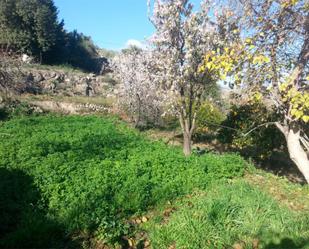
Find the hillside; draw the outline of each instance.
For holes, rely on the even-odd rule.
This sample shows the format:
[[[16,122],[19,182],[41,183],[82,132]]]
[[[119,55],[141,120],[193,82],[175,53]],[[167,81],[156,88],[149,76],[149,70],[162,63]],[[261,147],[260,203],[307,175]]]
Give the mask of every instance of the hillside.
[[[309,249],[309,0],[204,0],[85,1],[43,0],[0,0],[0,249],[39,248],[58,249]]]
[[[294,245],[298,248],[306,248],[309,237],[308,218],[308,187],[301,187],[256,171],[238,155],[229,154],[221,155],[208,154],[203,156],[194,155],[189,158],[184,157],[179,148],[166,146],[161,142],[154,142],[146,138],[117,119],[109,118],[47,115],[49,116],[16,118],[1,124],[0,135],[4,141],[0,144],[1,210],[6,214],[1,217],[1,231],[0,246],[7,248],[25,247],[106,248],[107,244],[119,248],[151,248],[204,248],[208,245],[216,247],[251,248],[287,248],[279,245],[289,246]],[[261,180],[270,185],[276,182],[276,192],[280,191],[280,195],[271,192]],[[292,191],[298,195],[291,200],[288,194]]]

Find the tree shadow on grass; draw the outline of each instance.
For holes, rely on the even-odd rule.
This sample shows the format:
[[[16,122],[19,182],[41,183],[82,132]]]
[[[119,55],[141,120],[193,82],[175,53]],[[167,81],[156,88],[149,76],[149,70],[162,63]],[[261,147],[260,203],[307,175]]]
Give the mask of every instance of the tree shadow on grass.
[[[274,243],[272,242],[268,244],[263,247],[265,249],[305,249],[309,248],[309,240],[300,239],[298,240],[294,240],[290,238],[284,238],[278,243]]]
[[[58,248],[69,247],[78,248],[78,244],[73,246],[73,242],[67,239],[65,235],[64,228],[59,224],[46,216],[43,206],[40,202],[41,198],[40,193],[33,183],[33,178],[21,171],[22,170],[0,168],[0,248]]]
[[[7,119],[9,115],[7,111],[6,112],[5,108],[1,108],[0,106],[0,121],[3,121]]]

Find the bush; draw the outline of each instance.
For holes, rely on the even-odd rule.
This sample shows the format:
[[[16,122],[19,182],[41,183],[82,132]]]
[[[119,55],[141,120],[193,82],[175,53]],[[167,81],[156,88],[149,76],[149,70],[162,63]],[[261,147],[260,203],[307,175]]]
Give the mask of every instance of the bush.
[[[45,117],[26,117],[7,121],[0,129],[0,137],[2,132],[8,134],[0,145],[0,168],[15,169],[21,170],[33,178],[35,186],[39,189],[41,197],[40,203],[44,203],[44,208],[48,217],[65,228],[68,233],[83,231],[95,232],[98,236],[106,241],[115,242],[124,234],[128,232],[128,228],[126,221],[130,215],[146,211],[149,207],[173,198],[189,193],[194,189],[204,188],[214,180],[241,176],[244,172],[246,162],[236,155],[212,155],[184,157],[180,149],[169,147],[160,142],[152,142],[147,140],[115,119],[103,119],[89,116],[85,117],[70,116],[66,117],[47,116]]]
[[[281,133],[274,125],[262,126],[246,136],[242,136],[255,127],[276,120],[276,114],[273,113],[260,103],[250,103],[250,104],[238,106],[232,106],[230,111],[225,121],[221,122],[223,126],[229,127],[233,129],[221,128],[218,137],[221,142],[230,145],[232,149],[239,151],[244,156],[256,159],[265,159],[271,156],[273,151],[281,149],[281,147],[285,145],[285,139]]]
[[[201,106],[199,111],[198,111],[196,123],[196,129],[194,135],[196,138],[201,139],[208,135],[215,132],[219,129],[219,126],[224,119],[225,117],[221,110],[215,105],[208,101],[205,101]]]
[[[22,102],[15,100],[9,100],[2,106],[4,107],[0,107],[0,121],[2,120],[6,120],[18,117],[27,116],[34,116],[43,112],[40,108],[30,105],[26,102]]]

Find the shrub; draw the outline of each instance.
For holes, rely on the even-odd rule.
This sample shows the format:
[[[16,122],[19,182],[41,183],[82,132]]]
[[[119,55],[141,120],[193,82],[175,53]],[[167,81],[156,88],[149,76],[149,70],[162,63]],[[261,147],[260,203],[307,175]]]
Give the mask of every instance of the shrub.
[[[21,170],[33,178],[34,184],[40,192],[40,203],[44,203],[44,209],[48,217],[65,228],[68,233],[83,231],[95,232],[98,236],[106,241],[115,242],[129,230],[125,222],[130,215],[146,211],[151,206],[188,193],[197,188],[204,188],[214,180],[234,177],[243,175],[246,162],[236,155],[212,155],[184,157],[179,148],[168,147],[162,142],[151,142],[115,119],[103,119],[91,116],[83,117],[72,116],[68,117],[44,116],[46,117],[24,117],[7,121],[0,129],[0,137],[2,132],[9,135],[0,145],[0,168],[15,169]]]
[[[252,129],[268,122],[272,122],[275,118],[276,115],[270,111],[261,103],[250,103],[250,104],[238,106],[233,105],[225,121],[221,122],[223,126],[229,127],[233,129],[224,128],[220,129],[218,137],[221,142],[230,145],[232,149],[239,151],[243,156],[250,157],[257,159],[265,159],[271,156],[273,150],[281,148],[285,143],[285,139],[278,129],[274,125],[262,126],[246,136],[242,136]]]
[[[22,102],[15,100],[10,99],[10,100],[5,101],[7,102],[0,106],[0,121],[2,121],[18,117],[27,116],[34,116],[43,112],[39,107],[36,107],[31,105],[26,102]]]
[[[222,121],[224,121],[225,116],[224,115],[220,109],[215,105],[208,101],[205,101],[201,106],[198,112],[197,116],[196,125],[197,125],[196,132],[197,134],[201,134],[206,133],[209,131],[215,131],[218,129],[218,125],[220,125]]]

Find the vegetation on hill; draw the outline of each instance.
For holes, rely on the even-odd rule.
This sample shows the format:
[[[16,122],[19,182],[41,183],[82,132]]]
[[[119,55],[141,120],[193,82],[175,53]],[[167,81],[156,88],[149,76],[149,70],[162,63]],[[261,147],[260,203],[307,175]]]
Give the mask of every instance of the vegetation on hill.
[[[253,119],[247,118],[248,123],[242,126],[248,129],[241,138],[228,139],[239,144],[255,142],[253,136],[257,129],[271,125],[282,135],[280,141],[268,140],[270,149],[277,149],[284,142],[290,159],[309,184],[309,141],[307,130],[309,119],[308,68],[309,55],[308,4],[302,0],[258,1],[254,0],[242,1],[237,0],[227,2],[219,0],[201,2],[196,10],[188,0],[170,1],[148,0],[150,21],[154,24],[155,31],[150,40],[150,48],[143,51],[119,54],[120,62],[117,69],[125,68],[126,70],[115,70],[126,91],[123,103],[127,103],[129,110],[139,121],[142,113],[160,117],[169,113],[177,117],[183,137],[183,151],[188,157],[192,151],[192,143],[200,114],[206,116],[200,109],[202,102],[209,99],[208,92],[219,82],[238,89],[238,94],[235,94],[237,105],[254,101],[263,103],[265,111],[275,114],[255,122],[249,122]],[[230,131],[236,128],[225,126]],[[263,129],[268,132],[275,129]]]
[[[46,0],[42,1],[34,0],[12,0],[8,1],[1,1],[0,6],[0,20],[1,24],[0,26],[1,38],[0,42],[3,49],[8,50],[20,51],[22,52],[31,54],[38,57],[49,50],[54,46],[55,46],[63,28],[63,22],[59,22],[57,16],[57,9],[52,0]]]
[[[100,72],[102,63],[99,59],[98,49],[94,44],[90,37],[76,31],[68,32],[64,30],[64,21],[58,21],[58,9],[54,4],[53,0],[9,0],[0,2],[0,44],[2,52],[25,53],[34,57],[39,62],[47,64],[69,64],[87,71],[94,72]]]
[[[293,205],[278,204],[278,200],[262,188],[253,176],[248,180],[242,178],[246,170],[251,173],[251,168],[240,156],[233,154],[216,155],[208,153],[202,156],[194,155],[187,157],[183,155],[180,148],[167,146],[161,142],[150,141],[115,118],[101,118],[93,116],[62,116],[48,115],[36,117],[32,115],[12,119],[1,124],[0,132],[2,142],[0,146],[0,173],[1,181],[0,208],[2,213],[0,245],[5,248],[28,247],[81,247],[81,243],[108,243],[112,245],[125,245],[129,243],[132,247],[150,242],[153,248],[179,248],[222,248],[241,245],[233,248],[287,248],[292,245],[296,248],[305,248],[309,239],[308,210],[303,208],[309,205],[303,197],[293,200]],[[286,187],[276,184],[279,198],[283,198]],[[304,188],[301,193],[293,187],[294,194],[308,195],[308,189]],[[145,235],[137,240],[139,229]]]
[[[229,5],[225,0],[203,1],[200,8],[194,8],[188,0],[148,0],[150,18],[156,29],[150,41],[150,49],[130,47],[117,52],[97,48],[89,37],[75,31],[66,31],[52,0],[2,0],[0,4],[0,241],[0,248],[49,248],[204,249],[295,249],[309,249],[309,188],[254,168],[252,162],[258,166],[270,164],[286,175],[293,161],[303,178],[296,181],[309,183],[309,125],[308,63],[309,59],[309,6],[305,0],[279,0],[275,1],[253,0],[232,0]],[[14,57],[26,53],[45,65],[29,65],[21,67],[21,61]],[[220,86],[223,82],[238,90],[224,98]],[[115,113],[145,132],[141,133],[110,114]],[[80,116],[52,114],[43,110],[80,114]],[[112,72],[100,78],[87,72]],[[147,139],[147,134],[157,140]]]
[[[250,248],[255,249],[259,248],[272,249],[308,248],[309,244],[309,216],[302,213],[293,211],[286,207],[281,205],[270,196],[258,188],[249,184],[242,179],[220,184],[215,184],[209,187],[206,192],[197,192],[192,195],[186,197],[178,200],[172,205],[172,211],[167,216],[167,211],[171,209],[171,205],[167,205],[159,210],[154,211],[153,217],[150,222],[143,226],[149,234],[149,240],[153,242],[153,248],[186,248],[190,249],[211,248]]]
[[[184,157],[179,149],[168,147],[160,142],[152,142],[144,138],[115,119],[103,119],[95,117],[69,117],[43,116],[35,117],[16,118],[6,122],[1,126],[0,133],[2,141],[0,148],[0,168],[6,173],[1,175],[7,183],[1,194],[1,207],[7,215],[1,218],[2,231],[6,231],[1,239],[1,246],[8,247],[43,247],[50,246],[48,240],[44,239],[48,235],[54,238],[55,244],[60,234],[71,234],[83,231],[95,234],[105,242],[119,242],[123,235],[130,233],[130,226],[127,220],[131,215],[147,211],[150,207],[189,193],[195,189],[205,189],[209,184],[217,179],[225,179],[243,175],[247,164],[241,157],[231,154],[221,156],[208,154],[200,157],[194,156],[188,158]],[[40,230],[39,241],[28,240],[33,237]],[[20,200],[14,196],[20,194],[25,192],[25,199]],[[19,214],[16,218],[15,213]]]

